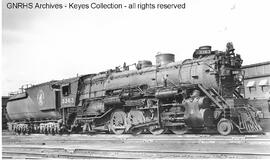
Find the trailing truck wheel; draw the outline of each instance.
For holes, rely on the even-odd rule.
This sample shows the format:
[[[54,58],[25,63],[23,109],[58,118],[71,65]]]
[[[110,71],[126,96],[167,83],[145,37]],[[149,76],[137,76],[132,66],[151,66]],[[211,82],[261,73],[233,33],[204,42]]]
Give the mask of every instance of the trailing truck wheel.
[[[124,111],[120,110],[118,110],[114,111],[111,115],[110,124],[110,131],[115,134],[123,134],[125,131],[127,122],[126,121],[126,113]]]
[[[85,123],[83,126],[82,132],[85,133],[89,133],[91,131],[91,127],[89,123]]]
[[[223,118],[218,122],[217,127],[218,132],[222,135],[228,135],[232,132],[233,128],[233,126],[230,120]]]
[[[142,112],[138,110],[132,110],[128,113],[127,120],[127,124],[131,127],[133,125],[135,125],[145,123],[145,118]],[[141,134],[143,131],[144,130],[139,128],[132,131],[132,133],[136,135],[139,134]]]

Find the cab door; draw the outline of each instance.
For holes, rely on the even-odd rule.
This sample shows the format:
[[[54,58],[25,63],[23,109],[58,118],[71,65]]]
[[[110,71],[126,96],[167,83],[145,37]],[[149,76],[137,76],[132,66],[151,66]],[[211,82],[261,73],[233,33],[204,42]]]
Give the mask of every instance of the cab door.
[[[59,109],[61,106],[61,100],[60,91],[58,90],[56,91],[55,92],[55,102],[56,110],[60,110]]]

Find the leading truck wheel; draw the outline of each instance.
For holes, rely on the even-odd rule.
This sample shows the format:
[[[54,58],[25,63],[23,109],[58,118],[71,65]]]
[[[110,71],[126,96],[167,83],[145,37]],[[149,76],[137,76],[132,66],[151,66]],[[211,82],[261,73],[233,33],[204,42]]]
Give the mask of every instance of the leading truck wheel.
[[[232,132],[233,128],[232,122],[230,120],[223,118],[218,122],[217,127],[218,132],[222,135],[228,135]]]
[[[110,131],[115,134],[123,134],[125,131],[127,122],[126,119],[126,113],[124,111],[120,110],[118,110],[114,111],[111,115],[110,124]]]
[[[159,135],[164,133],[168,130],[165,128],[160,128],[160,126],[156,125],[152,126],[151,126],[148,128],[149,132],[153,134],[154,135]]]
[[[185,134],[188,130],[187,126],[184,125],[180,126],[174,126],[169,129],[175,134],[180,135]]]

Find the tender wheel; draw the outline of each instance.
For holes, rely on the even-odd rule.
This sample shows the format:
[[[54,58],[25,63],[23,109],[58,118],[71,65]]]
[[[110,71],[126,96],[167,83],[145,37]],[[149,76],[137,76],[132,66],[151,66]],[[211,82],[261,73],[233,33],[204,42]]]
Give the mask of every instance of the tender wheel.
[[[27,132],[26,128],[23,128],[22,130],[22,134],[25,135]]]
[[[132,110],[128,113],[127,120],[127,124],[131,127],[133,125],[142,124],[140,123],[145,123],[145,118],[142,112],[138,110]],[[135,134],[139,134],[143,132],[143,129],[138,129],[140,128],[133,130],[132,133]]]
[[[21,133],[21,129],[22,128],[18,127],[17,126],[16,131],[18,134],[19,136]]]
[[[58,126],[55,130],[55,133],[58,134],[59,134],[59,128]]]
[[[32,132],[33,134],[33,130],[32,127],[29,127],[27,130],[27,133],[29,136]]]
[[[125,131],[127,122],[126,119],[126,113],[124,111],[120,110],[118,110],[114,111],[111,115],[110,124],[110,131],[115,134],[123,134]]]
[[[52,127],[49,127],[48,130],[48,134],[52,134]]]
[[[45,128],[42,128],[41,130],[41,134],[45,134]]]
[[[185,134],[188,130],[187,126],[184,125],[180,126],[174,126],[169,129],[175,134],[180,135]]]
[[[155,125],[153,126],[151,126],[148,128],[149,132],[153,134],[154,135],[159,135],[166,132],[168,130],[164,128],[160,128],[159,126]]]
[[[44,130],[44,134],[47,135],[49,134],[49,132],[48,128],[45,128]]]
[[[56,134],[56,129],[54,128],[51,129],[51,134],[54,135]]]
[[[233,128],[233,126],[230,120],[226,119],[222,118],[224,119],[221,119],[217,125],[217,129],[220,134],[223,135],[228,135],[232,132]]]

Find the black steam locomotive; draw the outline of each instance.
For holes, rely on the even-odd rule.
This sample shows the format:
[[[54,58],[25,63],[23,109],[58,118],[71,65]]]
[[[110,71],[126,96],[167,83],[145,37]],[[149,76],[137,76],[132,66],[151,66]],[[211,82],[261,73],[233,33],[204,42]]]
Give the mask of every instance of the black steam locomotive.
[[[129,133],[137,134],[148,131],[154,134],[161,134],[168,130],[176,134],[183,134],[188,131],[199,132],[210,129],[216,129],[221,135],[227,135],[236,130],[241,133],[258,133],[263,131],[258,123],[258,111],[253,107],[237,92],[236,88],[242,83],[243,73],[240,68],[242,63],[240,55],[234,53],[234,49],[232,43],[228,43],[225,51],[212,51],[210,46],[203,46],[195,50],[193,55],[193,59],[187,59],[183,61],[174,62],[174,54],[156,54],[156,65],[152,65],[151,61],[143,60],[134,65],[136,69],[130,70],[131,66],[126,65],[95,74],[90,74],[57,81],[52,81],[26,88],[24,92],[11,97],[7,105],[7,110],[9,121],[9,129],[19,133],[49,133],[53,134],[69,132],[81,132],[85,133],[102,131],[116,134]]]

